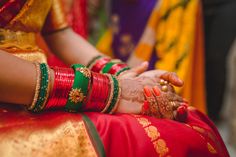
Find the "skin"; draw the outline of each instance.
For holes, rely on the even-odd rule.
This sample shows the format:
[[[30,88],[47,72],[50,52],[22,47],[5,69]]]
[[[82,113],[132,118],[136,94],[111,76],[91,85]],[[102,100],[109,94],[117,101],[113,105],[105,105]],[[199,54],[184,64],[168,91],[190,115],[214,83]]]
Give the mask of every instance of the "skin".
[[[3,102],[16,104],[27,105],[31,104],[34,96],[36,81],[36,72],[34,64],[30,62],[20,59],[1,50],[0,51],[0,102]],[[168,73],[165,71],[161,71],[157,70],[146,72],[148,65],[147,61],[140,65],[120,75],[118,79],[119,79],[120,85],[122,92],[120,100],[118,104],[117,112],[122,113],[140,113],[143,103],[144,98],[143,95],[143,89],[144,85],[155,86],[159,79],[162,77],[174,85],[179,86],[183,86],[183,83],[177,76],[172,73]],[[68,65],[75,64],[82,64],[86,65],[92,58],[100,54],[97,50],[81,37],[75,33],[71,29],[67,29],[47,36],[45,36],[45,40],[52,51]],[[51,82],[51,87],[53,87],[54,77],[54,72],[50,68]]]

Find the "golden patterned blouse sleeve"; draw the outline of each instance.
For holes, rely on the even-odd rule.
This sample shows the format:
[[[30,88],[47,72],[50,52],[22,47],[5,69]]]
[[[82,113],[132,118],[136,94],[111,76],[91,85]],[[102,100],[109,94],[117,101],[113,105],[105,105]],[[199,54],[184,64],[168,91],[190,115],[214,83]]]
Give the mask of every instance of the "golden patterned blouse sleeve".
[[[66,17],[65,11],[62,4],[61,0],[51,0],[53,1],[51,9],[47,17],[43,30],[42,29],[43,34],[49,34],[65,28],[68,27],[68,23]]]

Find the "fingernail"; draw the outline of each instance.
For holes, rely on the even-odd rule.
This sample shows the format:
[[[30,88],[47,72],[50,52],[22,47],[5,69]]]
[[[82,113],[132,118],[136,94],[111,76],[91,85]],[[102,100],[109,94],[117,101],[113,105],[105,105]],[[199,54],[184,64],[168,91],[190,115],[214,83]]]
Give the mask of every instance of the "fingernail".
[[[149,105],[148,101],[145,100],[143,104],[142,109],[143,111],[147,111],[149,109]]]
[[[179,78],[178,79],[178,83],[179,81],[182,85],[183,83],[183,81]]]
[[[188,112],[187,114],[187,108],[184,106],[179,106],[177,110],[177,112],[176,119],[181,122],[182,122],[186,121],[187,117]]]
[[[153,91],[156,96],[160,96],[160,91],[158,87],[156,86],[154,86],[153,89]]]
[[[151,97],[152,94],[150,89],[149,88],[145,86],[144,88],[144,92],[147,97]]]

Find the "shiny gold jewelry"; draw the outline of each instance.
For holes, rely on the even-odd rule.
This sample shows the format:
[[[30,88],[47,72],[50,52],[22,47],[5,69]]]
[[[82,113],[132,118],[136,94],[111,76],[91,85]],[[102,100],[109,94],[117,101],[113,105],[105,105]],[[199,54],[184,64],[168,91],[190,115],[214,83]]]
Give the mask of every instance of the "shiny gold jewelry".
[[[111,76],[112,75],[104,74],[107,75],[109,77],[110,83],[109,82],[110,88],[110,92],[108,100],[107,100],[105,108],[101,111],[101,113],[105,113],[108,108],[109,108],[109,106],[111,103],[113,96],[114,87],[113,84],[113,80]]]
[[[168,91],[168,87],[165,85],[161,87],[161,89],[163,92],[167,92]]]
[[[69,94],[69,97],[70,101],[76,104],[79,102],[82,102],[84,100],[85,96],[84,96],[82,91],[80,90],[82,89],[74,88],[76,89],[72,89]]]
[[[165,81],[162,79],[161,78],[160,82],[159,82],[161,86],[164,85],[165,85]]]
[[[87,68],[76,68],[76,71],[80,71],[85,77],[90,78],[91,78],[91,71]]]
[[[28,110],[32,110],[36,104],[39,94],[40,86],[41,78],[40,80],[41,77],[40,64],[36,62],[34,62],[34,64],[36,71],[36,79],[35,92],[33,100],[31,104],[28,108]]]
[[[121,90],[119,81],[118,80],[119,92],[116,104],[115,103],[113,110],[109,113],[112,114],[117,110],[120,99],[121,95]]]

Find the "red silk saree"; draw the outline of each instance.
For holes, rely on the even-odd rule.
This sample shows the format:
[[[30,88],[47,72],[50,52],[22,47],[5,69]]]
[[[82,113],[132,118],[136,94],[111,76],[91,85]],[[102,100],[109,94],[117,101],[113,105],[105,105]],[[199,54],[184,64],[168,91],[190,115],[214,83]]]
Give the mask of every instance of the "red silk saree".
[[[197,157],[201,156],[208,157],[225,157],[229,156],[226,148],[217,130],[209,119],[204,115],[195,109],[189,108],[189,115],[186,123],[181,123],[176,121],[164,119],[158,119],[151,117],[136,115],[121,114],[113,115],[109,115],[98,113],[82,113],[74,114],[61,111],[50,111],[40,114],[31,114],[19,106],[7,104],[9,105],[0,104],[0,152],[1,156],[26,156],[42,156],[46,157],[53,156],[107,156],[118,157],[122,156],[135,157],[151,156],[170,157]],[[46,19],[47,23],[44,27],[43,32],[48,32],[66,26],[62,19],[63,15],[57,13],[61,10],[52,10],[60,7],[58,0],[46,0],[42,1],[38,0],[16,0],[6,1],[0,0],[0,15],[1,19],[0,34],[4,38],[0,38],[0,49],[27,60],[32,61],[44,61],[45,56],[40,48],[38,48],[35,42],[35,34],[40,31]],[[51,10],[48,17],[46,18],[49,10]]]

